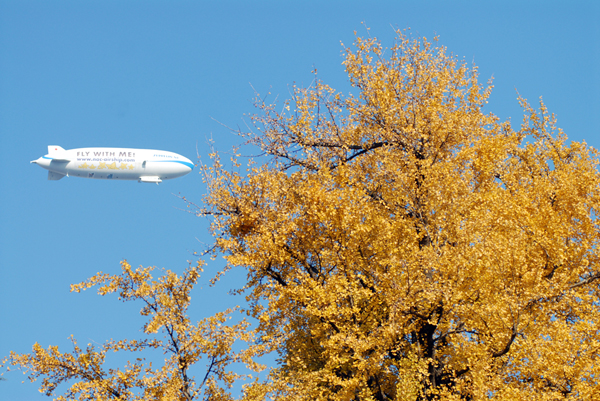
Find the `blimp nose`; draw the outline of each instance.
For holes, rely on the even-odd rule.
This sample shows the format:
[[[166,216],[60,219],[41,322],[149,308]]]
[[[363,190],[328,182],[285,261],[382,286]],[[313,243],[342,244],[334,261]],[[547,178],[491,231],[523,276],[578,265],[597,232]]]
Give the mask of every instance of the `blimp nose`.
[[[175,173],[179,176],[182,176],[187,174],[191,172],[193,170],[194,164],[188,159],[183,157],[178,161],[176,165],[177,172]]]
[[[184,160],[185,166],[190,170],[187,172],[191,172],[193,169],[194,165],[191,161],[190,159],[184,158]]]

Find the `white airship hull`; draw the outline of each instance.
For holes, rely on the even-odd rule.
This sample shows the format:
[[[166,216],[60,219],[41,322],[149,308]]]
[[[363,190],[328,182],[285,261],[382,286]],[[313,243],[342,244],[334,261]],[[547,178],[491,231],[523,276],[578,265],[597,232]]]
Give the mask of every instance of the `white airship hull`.
[[[166,151],[146,149],[112,148],[84,148],[65,150],[58,146],[48,146],[48,154],[32,162],[48,170],[48,180],[58,180],[66,176],[72,176],[95,179],[120,180],[137,180],[138,182],[159,183],[165,180],[176,178],[189,173],[193,168],[193,163],[188,159],[178,154]]]

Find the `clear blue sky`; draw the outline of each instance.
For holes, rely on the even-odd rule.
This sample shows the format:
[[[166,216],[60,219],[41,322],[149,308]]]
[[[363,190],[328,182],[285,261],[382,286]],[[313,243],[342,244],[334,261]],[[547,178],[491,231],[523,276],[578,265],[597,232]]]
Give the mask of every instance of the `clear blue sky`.
[[[335,88],[347,89],[348,83],[341,64],[341,43],[352,44],[355,31],[365,35],[364,22],[372,34],[389,44],[394,37],[393,28],[411,28],[413,34],[430,38],[437,34],[449,51],[479,65],[482,82],[493,76],[495,88],[488,109],[519,124],[521,117],[515,90],[535,104],[541,95],[570,139],[583,141],[600,148],[600,3],[594,1],[176,1],[0,1],[0,168],[0,357],[10,351],[28,352],[36,341],[45,347],[52,344],[68,349],[71,333],[83,343],[122,338],[138,338],[142,320],[136,316],[140,305],[120,303],[115,297],[100,297],[93,292],[69,294],[69,286],[98,272],[119,273],[119,260],[126,259],[133,265],[154,265],[181,272],[209,240],[206,221],[179,210],[186,207],[173,193],[199,202],[205,189],[197,170],[182,178],[156,185],[71,178],[47,182],[45,170],[28,163],[46,153],[48,144],[66,148],[111,146],[170,150],[196,161],[196,147],[202,159],[207,161],[207,140],[212,137],[217,149],[224,152],[242,141],[216,121],[233,127],[244,123],[243,114],[253,113],[254,90],[287,99],[290,84],[310,85],[314,66],[322,79]],[[244,271],[233,271],[219,287],[194,291],[192,314],[197,318],[243,301],[226,293],[244,278]],[[19,373],[10,373],[0,385],[0,400],[46,399]],[[209,263],[206,279],[222,265],[219,261]]]

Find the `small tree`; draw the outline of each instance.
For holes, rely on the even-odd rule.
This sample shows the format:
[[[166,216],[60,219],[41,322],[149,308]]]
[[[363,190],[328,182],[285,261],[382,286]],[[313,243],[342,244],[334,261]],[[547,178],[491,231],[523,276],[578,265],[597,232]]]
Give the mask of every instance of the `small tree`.
[[[220,313],[193,324],[186,313],[190,303],[190,293],[202,272],[201,263],[190,267],[180,276],[170,271],[155,280],[151,274],[153,268],[139,268],[134,271],[127,262],[122,261],[122,274],[112,276],[100,273],[85,282],[71,286],[71,291],[78,292],[97,285],[99,295],[118,293],[120,301],[142,301],[144,305],[140,313],[149,318],[143,329],[146,338],[139,340],[109,341],[97,347],[89,343],[83,350],[72,337],[73,352],[61,353],[55,345],[45,349],[38,344],[34,344],[32,353],[19,355],[13,352],[3,361],[28,373],[31,381],[43,376],[40,391],[49,396],[53,396],[60,383],[67,383],[71,387],[57,400],[193,400],[198,399],[225,400],[232,399],[229,391],[234,381],[242,376],[231,372],[229,365],[236,362],[248,362],[255,367],[243,354],[237,354],[232,351],[232,346],[236,339],[250,340],[245,320],[232,326],[225,325],[231,310]],[[162,366],[154,366],[142,356],[122,368],[110,369],[104,367],[108,351],[122,351],[141,352],[149,349],[161,349],[166,356]],[[160,331],[164,337],[157,336]],[[203,370],[198,364],[206,366]]]
[[[569,143],[542,102],[539,111],[520,98],[526,116],[518,130],[483,109],[492,88],[479,85],[476,71],[426,40],[412,40],[399,32],[396,44],[386,51],[376,39],[357,39],[355,49],[346,49],[345,67],[356,94],[345,97],[320,81],[308,89],[294,88],[294,98],[278,107],[258,101],[259,115],[254,116],[255,131],[244,134],[270,158],[260,166],[251,164],[244,174],[224,170],[218,159],[205,172],[210,192],[198,213],[215,217],[212,226],[218,252],[225,253],[229,269],[248,269],[247,291],[251,315],[260,322],[256,332],[263,352],[276,351],[281,359],[266,382],[247,389],[247,398],[364,400],[503,399],[591,399],[600,395],[598,374],[600,342],[598,223],[600,179],[597,152],[582,143]]]

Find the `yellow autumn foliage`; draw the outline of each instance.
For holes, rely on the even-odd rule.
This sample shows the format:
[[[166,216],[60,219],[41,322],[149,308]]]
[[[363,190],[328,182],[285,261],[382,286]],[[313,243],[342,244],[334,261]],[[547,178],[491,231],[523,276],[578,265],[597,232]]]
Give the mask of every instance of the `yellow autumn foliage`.
[[[249,163],[247,172],[225,169],[216,154],[213,165],[203,169],[209,192],[197,213],[210,216],[218,252],[226,256],[228,270],[249,275],[243,290],[250,302],[249,313],[258,320],[256,352],[277,352],[280,365],[271,369],[268,380],[246,387],[245,399],[360,400],[514,400],[599,399],[600,303],[599,231],[598,220],[600,180],[597,152],[583,143],[569,142],[541,101],[539,110],[520,97],[525,116],[519,129],[483,110],[492,87],[479,84],[476,71],[426,39],[412,39],[399,32],[395,46],[387,50],[375,39],[357,39],[355,47],[346,49],[344,64],[354,91],[346,97],[320,81],[308,88],[294,88],[293,97],[283,105],[269,105],[258,98],[253,130],[243,134],[267,156],[263,164]]]
[[[88,344],[83,350],[72,336],[73,351],[64,353],[54,346],[45,349],[36,343],[30,354],[18,354],[14,352],[4,359],[3,364],[21,369],[33,381],[42,378],[40,392],[52,397],[61,383],[69,388],[55,400],[192,400],[197,399],[230,400],[232,383],[245,376],[232,371],[230,364],[247,362],[250,368],[257,368],[245,352],[234,352],[232,346],[236,340],[250,341],[251,337],[246,320],[230,326],[226,323],[232,311],[228,310],[192,324],[186,312],[191,300],[190,293],[202,272],[202,262],[191,266],[180,276],[168,270],[158,278],[152,276],[153,268],[139,268],[135,270],[124,260],[121,275],[98,274],[84,282],[71,286],[71,291],[78,292],[97,285],[100,296],[116,292],[122,301],[139,301],[144,305],[140,312],[149,319],[143,328],[144,340],[111,340],[99,345]],[[122,368],[112,369],[105,366],[107,352],[143,352],[152,349],[162,350],[165,356],[163,364],[153,364],[142,355]]]

